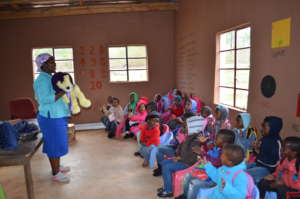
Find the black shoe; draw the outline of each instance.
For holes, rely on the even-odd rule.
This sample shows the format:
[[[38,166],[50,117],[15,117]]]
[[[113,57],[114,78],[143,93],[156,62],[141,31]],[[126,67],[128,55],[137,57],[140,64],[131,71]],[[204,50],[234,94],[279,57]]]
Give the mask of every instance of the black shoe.
[[[162,175],[162,173],[160,169],[155,169],[153,172],[153,176],[156,177],[158,177]]]
[[[129,133],[128,135],[127,133],[124,137],[124,139],[129,139],[130,137]]]
[[[135,152],[134,154],[135,156],[143,158],[143,156],[139,153],[141,152]]]
[[[153,176],[157,177],[162,175],[162,170],[160,165],[158,165],[158,168],[154,170],[153,171]]]
[[[159,188],[158,187],[157,192],[160,193],[164,191],[163,187]]]
[[[173,198],[176,199],[186,199],[185,195],[180,195],[180,196]]]
[[[129,138],[131,138],[135,137],[134,133],[129,133]]]
[[[165,192],[158,193],[157,196],[163,198],[173,197],[173,193],[168,193],[164,191]]]

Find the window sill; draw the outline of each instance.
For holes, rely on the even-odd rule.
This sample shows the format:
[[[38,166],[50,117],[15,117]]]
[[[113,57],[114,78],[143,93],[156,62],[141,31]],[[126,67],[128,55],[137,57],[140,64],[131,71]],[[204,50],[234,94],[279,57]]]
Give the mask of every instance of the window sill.
[[[247,110],[239,108],[224,104],[220,103],[219,104],[220,105],[224,106],[232,110],[244,113],[248,112],[247,111]],[[215,105],[219,105],[217,104],[215,104]]]
[[[109,84],[125,84],[140,83],[147,83],[150,81],[119,81],[113,82],[109,81]]]

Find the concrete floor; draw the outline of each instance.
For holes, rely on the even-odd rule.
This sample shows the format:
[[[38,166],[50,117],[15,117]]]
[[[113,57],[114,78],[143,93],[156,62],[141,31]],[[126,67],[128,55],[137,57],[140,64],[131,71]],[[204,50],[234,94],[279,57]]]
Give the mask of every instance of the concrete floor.
[[[156,189],[162,185],[162,179],[153,177],[151,169],[147,168],[142,168],[142,159],[136,157],[132,154],[138,149],[134,141],[127,141],[111,140],[107,139],[104,131],[89,131],[87,132],[81,132],[77,133],[77,142],[70,146],[70,153],[62,159],[63,164],[71,167],[71,182],[67,184],[62,184],[51,181],[50,166],[46,157],[40,150],[35,155],[32,160],[32,172],[36,199],[130,199],[156,199]],[[0,183],[4,188],[8,199],[27,199],[25,181],[22,167],[2,167],[0,170]]]

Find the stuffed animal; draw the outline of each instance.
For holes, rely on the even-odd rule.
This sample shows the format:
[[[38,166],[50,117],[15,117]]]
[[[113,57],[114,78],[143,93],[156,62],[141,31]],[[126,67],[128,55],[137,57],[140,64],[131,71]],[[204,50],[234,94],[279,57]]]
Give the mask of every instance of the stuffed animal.
[[[61,91],[65,91],[66,93],[67,94],[63,95],[63,99],[66,103],[70,104],[72,114],[78,114],[80,111],[80,106],[84,107],[85,108],[89,108],[91,105],[91,101],[87,99],[80,89],[78,85],[74,84],[71,75],[67,73],[61,72],[57,72],[59,73],[55,73],[52,77],[52,83],[53,87],[56,92],[57,93]]]

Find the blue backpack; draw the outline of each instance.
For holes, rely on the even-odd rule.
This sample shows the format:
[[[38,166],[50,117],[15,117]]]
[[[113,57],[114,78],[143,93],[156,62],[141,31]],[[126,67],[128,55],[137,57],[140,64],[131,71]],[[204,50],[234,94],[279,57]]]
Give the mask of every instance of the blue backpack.
[[[7,150],[14,150],[18,145],[17,139],[18,135],[19,134],[17,130],[14,126],[7,122],[4,122],[0,124],[0,149]]]

